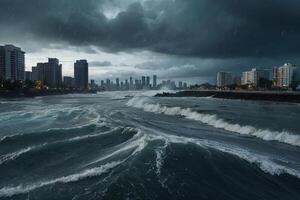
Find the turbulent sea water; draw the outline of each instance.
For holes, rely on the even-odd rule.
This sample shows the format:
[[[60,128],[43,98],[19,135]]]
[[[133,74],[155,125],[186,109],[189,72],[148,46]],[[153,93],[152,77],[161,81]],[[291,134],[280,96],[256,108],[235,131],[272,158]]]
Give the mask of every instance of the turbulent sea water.
[[[12,100],[0,100],[0,199],[132,199],[215,199],[242,200],[246,199],[295,200],[300,199],[300,105],[296,104],[215,99],[211,98],[155,98],[153,92],[111,92],[92,95],[71,95]]]

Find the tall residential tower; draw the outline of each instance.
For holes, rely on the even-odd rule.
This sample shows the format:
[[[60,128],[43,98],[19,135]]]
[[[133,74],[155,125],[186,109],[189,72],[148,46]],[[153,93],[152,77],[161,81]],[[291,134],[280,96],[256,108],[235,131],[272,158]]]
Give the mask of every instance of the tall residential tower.
[[[74,72],[75,84],[76,88],[84,90],[88,89],[88,76],[89,78],[88,71],[88,64],[87,60],[77,60],[74,64]]]
[[[21,48],[13,46],[14,45],[6,45],[4,46],[0,46],[0,79],[5,80],[24,80],[25,78],[25,52],[21,50]]]

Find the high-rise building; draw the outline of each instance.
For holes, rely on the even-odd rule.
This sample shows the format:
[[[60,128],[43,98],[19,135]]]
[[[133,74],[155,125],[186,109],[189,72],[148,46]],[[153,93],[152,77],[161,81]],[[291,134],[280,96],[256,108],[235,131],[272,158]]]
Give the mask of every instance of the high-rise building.
[[[290,64],[291,63],[287,63],[280,67],[276,67],[273,69],[274,85],[278,87],[290,87],[290,86],[294,80],[300,80],[300,72],[299,68],[294,65]]]
[[[95,81],[95,80],[92,79],[90,82],[91,87],[92,89],[96,89],[98,87]]]
[[[73,77],[65,76],[63,78],[63,83],[65,87],[73,87],[74,85],[74,78]]]
[[[153,88],[157,88],[157,75],[153,75]]]
[[[188,87],[187,83],[183,83],[183,89],[187,89]]]
[[[74,72],[75,84],[76,88],[84,90],[88,89],[88,76],[89,78],[88,69],[88,64],[87,60],[77,60],[74,64]]]
[[[135,85],[134,86],[135,90],[138,90],[140,88],[139,84],[139,80],[137,79],[135,79]]]
[[[134,89],[133,85],[134,87],[133,78],[131,76],[130,78],[129,81],[130,79],[129,84],[129,88],[130,90]]]
[[[120,83],[119,78],[116,78],[116,88],[117,90],[120,89]]]
[[[217,86],[220,87],[225,87],[233,84],[233,78],[232,73],[226,72],[218,72],[217,75]]]
[[[248,84],[256,85],[256,87],[261,79],[271,80],[271,71],[269,70],[258,70],[255,68],[254,68],[250,71],[243,72],[241,80],[241,84],[244,85],[250,85]]]
[[[148,75],[146,78],[146,86],[149,87],[150,85],[150,77]]]
[[[9,80],[24,80],[25,78],[25,52],[21,50],[21,48],[13,46],[14,45],[6,45],[4,46],[0,46],[0,79]]]
[[[25,80],[28,81],[32,81],[32,72],[30,71],[25,71]]]
[[[141,85],[143,88],[146,84],[146,77],[144,76],[142,76],[142,80]]]
[[[32,81],[35,81],[40,80],[39,77],[39,70],[37,66],[33,66],[32,69]]]
[[[181,81],[179,81],[179,89],[182,89],[183,87],[183,82]]]
[[[59,64],[59,60],[56,58],[49,58],[48,61],[48,63],[44,63],[44,79],[47,85],[53,87],[60,87],[62,84],[62,66],[63,65]]]
[[[57,58],[49,58],[47,63],[37,63],[37,66],[32,67],[32,80],[35,81],[41,81],[46,85],[52,87],[60,87],[62,84],[62,66]]]

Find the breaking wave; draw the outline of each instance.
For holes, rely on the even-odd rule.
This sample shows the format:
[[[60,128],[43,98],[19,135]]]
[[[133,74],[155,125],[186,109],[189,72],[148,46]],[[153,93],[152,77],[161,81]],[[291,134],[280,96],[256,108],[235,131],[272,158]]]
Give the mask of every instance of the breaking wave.
[[[169,135],[160,132],[159,135],[161,136],[157,136],[157,139],[165,140],[167,145],[171,143],[184,144],[192,144],[208,149],[214,149],[228,154],[233,155],[248,162],[256,165],[263,171],[268,174],[275,175],[288,174],[295,177],[300,178],[300,172],[295,169],[287,167],[277,163],[276,160],[282,162],[284,160],[277,160],[279,159],[272,160],[270,157],[246,150],[238,147],[217,142],[203,139],[191,138],[179,136]],[[156,165],[160,168],[159,172],[160,174],[162,160],[161,153],[163,152],[158,152],[158,157],[159,162]]]
[[[83,179],[92,177],[99,176],[107,172],[111,169],[114,168],[122,163],[123,162],[119,161],[117,162],[113,162],[97,167],[85,170],[81,172],[74,174],[62,177],[47,181],[25,186],[21,185],[14,187],[5,187],[1,189],[0,190],[0,197],[10,197],[18,194],[22,194],[27,193],[31,191],[45,186],[52,185],[58,183],[65,183],[76,182]]]
[[[137,108],[142,109],[147,112],[150,112],[158,114],[163,114],[173,116],[183,116],[187,119],[199,121],[203,123],[214,127],[219,129],[223,129],[231,132],[238,133],[242,135],[248,135],[257,137],[267,141],[276,141],[300,147],[300,136],[290,133],[286,131],[278,132],[280,131],[273,131],[265,129],[258,129],[252,126],[245,126],[237,124],[233,124],[229,123],[224,120],[217,117],[217,115],[199,113],[189,108],[171,107],[163,106],[159,104],[155,104],[147,103],[147,98],[139,98],[135,97],[127,102],[127,106],[129,106]]]
[[[27,153],[28,152],[33,149],[33,147],[30,147],[23,149],[19,151],[4,155],[0,156],[0,165],[4,163],[9,161],[14,160],[23,154]]]

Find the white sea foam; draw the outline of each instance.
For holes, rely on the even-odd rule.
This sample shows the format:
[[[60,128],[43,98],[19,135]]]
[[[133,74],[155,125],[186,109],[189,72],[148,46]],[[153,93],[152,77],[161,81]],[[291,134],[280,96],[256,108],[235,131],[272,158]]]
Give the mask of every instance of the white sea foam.
[[[161,170],[163,166],[164,162],[164,157],[166,150],[166,149],[169,144],[166,140],[165,143],[163,146],[159,147],[155,150],[156,154],[156,173],[159,178],[161,174]]]
[[[268,156],[264,155],[254,152],[235,146],[208,140],[178,136],[171,135],[165,134],[160,132],[157,137],[157,139],[166,140],[168,145],[170,143],[189,144],[193,144],[203,147],[201,148],[213,149],[236,156],[251,163],[256,165],[263,171],[272,175],[276,175],[287,174],[300,178],[300,171],[295,169],[284,166],[276,162],[277,159],[273,159]],[[282,160],[279,161],[282,162]]]
[[[67,183],[74,182],[87,178],[92,177],[99,176],[107,172],[111,169],[116,167],[117,166],[123,162],[119,161],[118,162],[114,162],[108,163],[99,167],[88,169],[78,173],[62,177],[47,181],[36,183],[29,185],[21,185],[13,187],[5,187],[0,189],[0,197],[10,197],[18,194],[22,194],[27,193],[31,191],[45,186],[52,185],[58,183]]]
[[[296,146],[300,146],[300,136],[286,131],[273,131],[265,129],[258,129],[252,126],[245,126],[237,124],[233,124],[229,123],[224,120],[217,117],[217,115],[205,114],[199,113],[191,110],[190,108],[172,107],[163,106],[159,104],[155,104],[147,103],[147,98],[141,98],[135,97],[137,98],[133,98],[127,102],[127,105],[133,107],[142,109],[147,112],[152,112],[158,114],[162,114],[174,116],[182,116],[187,119],[199,121],[201,122],[219,129],[223,129],[231,132],[238,133],[244,135],[248,135],[257,137],[267,141],[276,141]]]
[[[133,150],[133,151],[130,156],[133,156],[140,152],[145,148],[148,143],[149,138],[145,135],[142,134],[140,129],[132,128],[127,128],[121,133],[125,133],[126,132],[125,130],[131,131],[135,131],[138,133],[134,135],[134,137],[122,144],[115,146],[113,152],[107,154],[98,159],[87,164],[84,166],[89,166],[100,162],[113,157],[127,151]]]
[[[114,128],[111,130],[104,132],[92,134],[82,135],[84,136],[78,136],[68,139],[68,141],[77,141],[86,139],[93,138],[103,135],[106,135],[111,133],[122,128],[118,127],[115,127],[117,128]],[[64,140],[63,142],[65,142]]]
[[[0,156],[0,165],[4,163],[9,161],[14,160],[23,154],[27,153],[28,152],[33,149],[33,147],[30,147],[23,149],[19,151],[4,155]]]

